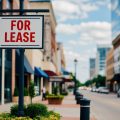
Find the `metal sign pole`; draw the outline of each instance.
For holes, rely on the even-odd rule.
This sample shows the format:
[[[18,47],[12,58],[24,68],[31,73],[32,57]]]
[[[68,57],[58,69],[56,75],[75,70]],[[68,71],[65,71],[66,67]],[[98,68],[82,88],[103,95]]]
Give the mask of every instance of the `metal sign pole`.
[[[19,97],[18,110],[18,116],[24,116],[24,53],[25,49],[21,48],[20,51],[20,72],[19,85]],[[20,0],[20,11],[21,9],[20,15],[23,15],[23,9],[24,5],[23,7],[24,1],[25,0]]]

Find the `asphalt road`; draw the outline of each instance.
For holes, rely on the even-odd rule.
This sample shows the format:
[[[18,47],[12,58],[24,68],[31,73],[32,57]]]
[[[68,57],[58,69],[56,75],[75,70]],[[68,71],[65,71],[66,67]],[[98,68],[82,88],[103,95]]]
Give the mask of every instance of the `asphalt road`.
[[[120,120],[120,98],[117,98],[115,94],[103,94],[91,92],[90,91],[80,90],[81,93],[87,98],[91,100],[91,115],[96,116],[94,117],[98,120]]]

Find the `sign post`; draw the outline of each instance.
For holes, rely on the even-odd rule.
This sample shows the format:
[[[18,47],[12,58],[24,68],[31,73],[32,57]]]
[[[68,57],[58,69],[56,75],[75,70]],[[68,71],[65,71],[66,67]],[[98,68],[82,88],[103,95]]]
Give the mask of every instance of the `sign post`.
[[[22,48],[20,50],[20,72],[19,85],[19,95],[18,108],[18,116],[24,116],[24,54],[25,50],[26,49]],[[20,11],[21,9],[20,15],[23,15],[23,11],[22,13],[23,8],[24,0],[20,0]],[[13,23],[11,26],[11,29],[14,29],[12,28],[14,25]]]

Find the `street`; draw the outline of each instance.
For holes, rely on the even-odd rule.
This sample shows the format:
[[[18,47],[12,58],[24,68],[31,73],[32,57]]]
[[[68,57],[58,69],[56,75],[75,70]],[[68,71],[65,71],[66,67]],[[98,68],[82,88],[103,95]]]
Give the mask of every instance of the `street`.
[[[89,91],[81,90],[79,91],[83,94],[85,95],[83,96],[91,100],[91,115],[96,116],[94,117],[98,120],[120,120],[120,99],[115,96],[117,95],[113,94],[101,94]]]

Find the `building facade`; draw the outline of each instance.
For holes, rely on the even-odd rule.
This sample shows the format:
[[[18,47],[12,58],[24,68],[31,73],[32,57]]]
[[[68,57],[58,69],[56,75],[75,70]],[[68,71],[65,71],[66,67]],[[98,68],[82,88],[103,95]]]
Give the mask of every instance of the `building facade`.
[[[90,58],[89,63],[90,67],[89,65],[90,73],[90,79],[93,79],[95,76],[95,67],[96,59],[94,58]]]
[[[119,35],[113,40],[112,44],[113,42],[114,54],[114,73],[115,71],[114,80],[114,91],[117,92],[120,87],[120,35]]]
[[[106,62],[106,58],[107,54],[110,49],[110,46],[108,45],[98,45],[97,48],[96,63],[96,76],[99,74],[105,76],[105,72]]]
[[[113,81],[114,73],[114,50],[115,49],[111,48],[107,55],[106,60],[106,85],[108,89],[112,92],[114,91],[114,79]]]

